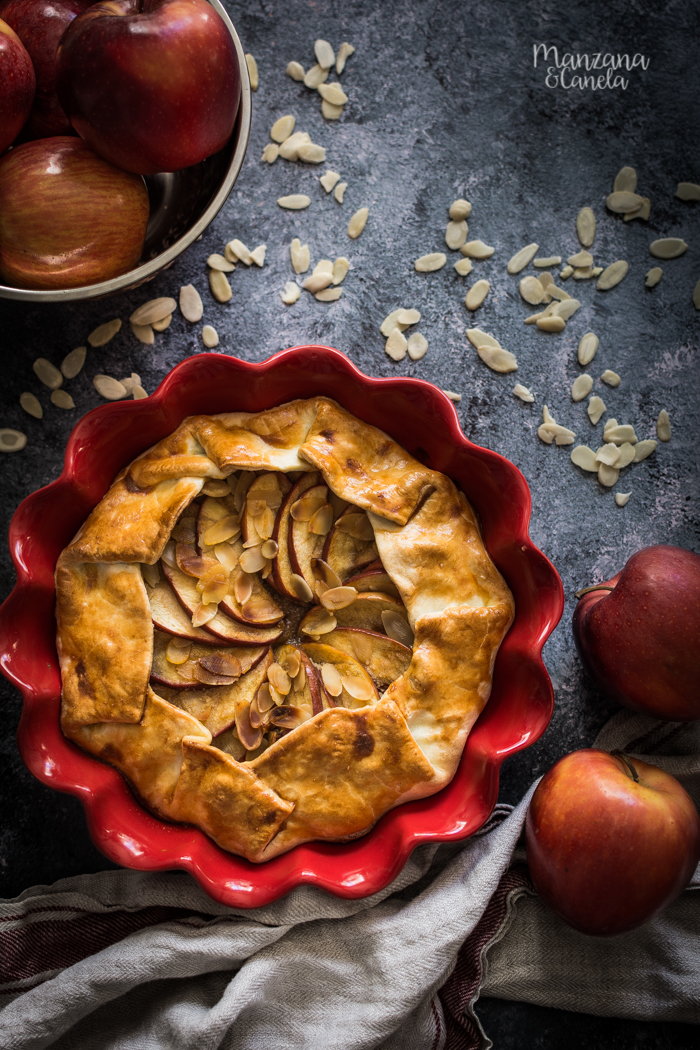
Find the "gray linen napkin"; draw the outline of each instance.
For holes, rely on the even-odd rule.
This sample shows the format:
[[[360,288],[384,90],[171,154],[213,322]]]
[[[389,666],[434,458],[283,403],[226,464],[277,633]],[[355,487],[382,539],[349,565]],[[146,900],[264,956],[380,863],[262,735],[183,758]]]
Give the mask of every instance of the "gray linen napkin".
[[[51,1045],[63,1050],[255,1050],[264,1048],[426,1050],[489,1046],[473,1011],[480,993],[601,1014],[700,1022],[697,932],[700,919],[700,896],[689,890],[662,917],[632,933],[605,942],[572,933],[543,907],[533,894],[524,869],[511,866],[524,856],[518,845],[532,789],[515,810],[499,805],[483,830],[463,844],[419,847],[394,883],[380,893],[361,901],[339,900],[315,888],[301,888],[269,906],[252,911],[229,909],[213,901],[186,874],[118,871],[63,880],[50,887],[36,887],[0,905],[0,1009],[0,1046],[9,1050],[34,1050]],[[607,724],[596,745],[608,748],[625,746],[675,774],[700,802],[700,727],[660,723],[624,712]]]

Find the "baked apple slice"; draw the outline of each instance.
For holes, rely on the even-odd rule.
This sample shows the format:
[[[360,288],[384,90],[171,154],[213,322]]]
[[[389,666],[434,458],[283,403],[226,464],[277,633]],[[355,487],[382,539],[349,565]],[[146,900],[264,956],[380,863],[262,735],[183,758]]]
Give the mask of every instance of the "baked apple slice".
[[[339,627],[323,636],[323,643],[333,647],[356,659],[368,673],[379,690],[383,691],[394,681],[403,675],[410,665],[413,649],[383,634],[358,628]]]
[[[217,612],[207,623],[201,625],[203,629],[215,637],[231,645],[247,646],[268,644],[277,640],[282,634],[283,626],[263,627],[248,626],[233,619],[221,612]],[[200,604],[201,596],[197,590],[195,578],[186,574],[176,566],[170,566],[161,561],[161,568],[177,599],[185,611],[191,617]]]
[[[326,693],[336,705],[352,709],[366,706],[377,702],[379,698],[377,690],[369,675],[358,660],[337,648],[320,642],[304,644],[303,650],[319,672]]]
[[[174,689],[200,689],[204,686],[219,686],[230,685],[262,660],[268,647],[212,647],[177,637],[155,630],[151,682]]]
[[[271,650],[266,646],[262,658],[251,669],[229,686],[202,686],[196,691],[184,690],[180,692],[176,701],[177,705],[198,719],[212,734],[214,746],[219,746],[215,739],[235,726],[236,710],[248,709],[261,685],[266,679],[268,669],[273,659]]]
[[[343,581],[359,572],[378,559],[378,552],[374,538],[374,533],[367,514],[354,506],[348,506],[336,521],[328,535],[321,556],[331,567]]]
[[[353,603],[340,609],[334,610],[333,614],[336,619],[338,626],[360,628],[370,631],[381,633],[387,633],[382,613],[394,613],[406,618],[406,609],[401,601],[387,594],[368,592],[360,592]]]
[[[376,561],[367,566],[362,572],[345,580],[344,585],[353,586],[359,592],[381,592],[397,598],[400,597],[398,589],[380,561]]]
[[[277,555],[273,560],[270,581],[279,594],[296,602],[305,601],[298,593],[298,582],[294,578],[296,573],[292,566],[289,553],[289,533],[292,520],[290,512],[291,506],[299,500],[307,490],[317,485],[321,475],[314,471],[303,475],[294,485],[284,499],[278,511],[272,537],[278,548]]]
[[[209,646],[216,646],[221,643],[208,632],[199,627],[194,627],[191,620],[178,600],[170,584],[165,579],[160,579],[156,586],[147,588],[153,624],[157,629],[170,635]]]
[[[303,650],[293,645],[286,645],[279,648],[276,652],[276,660],[288,674],[292,683],[292,688],[290,694],[290,701],[295,706],[314,715],[319,714],[324,708],[324,694],[318,673],[312,662]]]
[[[242,536],[244,542],[262,542],[267,539],[272,538],[278,510],[292,486],[283,473],[267,472],[256,477],[247,490],[245,503],[241,515]]]
[[[326,538],[332,526],[332,507],[328,500],[328,487],[324,484],[319,484],[308,489],[300,499],[291,504],[288,540],[289,557],[292,571],[303,579],[313,593],[316,581],[312,566],[312,562],[319,558],[323,550]]]

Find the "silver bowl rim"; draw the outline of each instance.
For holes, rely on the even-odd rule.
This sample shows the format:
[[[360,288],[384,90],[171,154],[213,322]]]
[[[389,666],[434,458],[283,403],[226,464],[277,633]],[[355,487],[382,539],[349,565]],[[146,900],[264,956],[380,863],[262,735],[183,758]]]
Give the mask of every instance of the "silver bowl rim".
[[[100,283],[69,289],[41,290],[23,289],[0,284],[0,298],[29,302],[67,302],[102,298],[131,289],[153,277],[168,266],[198,238],[213,220],[227,199],[242,167],[250,135],[252,110],[251,91],[247,65],[240,40],[228,13],[219,0],[207,0],[223,19],[233,39],[238,59],[241,81],[241,97],[236,122],[238,130],[236,146],[224,179],[217,193],[203,214],[191,228],[171,246],[153,259],[122,275]]]

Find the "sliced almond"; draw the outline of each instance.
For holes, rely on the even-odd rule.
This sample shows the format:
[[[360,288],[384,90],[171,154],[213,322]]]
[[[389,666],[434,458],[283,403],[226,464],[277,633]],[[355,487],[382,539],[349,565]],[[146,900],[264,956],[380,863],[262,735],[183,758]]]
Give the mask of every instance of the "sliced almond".
[[[606,369],[600,377],[603,382],[614,388],[620,385],[621,379],[619,375],[610,369]]]
[[[358,593],[354,587],[350,586],[340,586],[327,589],[320,597],[321,605],[332,612],[347,607],[356,601]]]
[[[360,676],[341,676],[341,682],[344,690],[348,692],[354,699],[361,701],[368,702],[376,696],[371,681]]]
[[[445,266],[447,259],[445,253],[435,252],[420,257],[416,259],[414,264],[416,272],[433,272],[438,270]]]
[[[602,274],[597,278],[596,288],[599,290],[608,290],[620,283],[627,273],[630,265],[624,260],[619,260],[606,267]]]
[[[471,259],[464,257],[454,264],[454,268],[461,276],[465,276],[472,272],[473,266]]]
[[[671,427],[669,415],[666,409],[662,409],[658,416],[656,424],[656,430],[658,439],[663,442],[668,442],[671,438]]]
[[[310,253],[308,245],[302,246],[298,238],[294,238],[291,244],[290,250],[292,266],[296,274],[300,274],[308,271],[310,264]]]
[[[575,267],[572,275],[574,280],[585,280],[593,278],[593,266]]]
[[[302,143],[298,149],[298,159],[306,163],[315,164],[322,163],[326,158],[326,151],[324,147],[314,143]]]
[[[643,202],[640,208],[623,215],[623,221],[630,221],[638,218],[644,221],[648,220],[650,216],[650,211],[651,203],[649,198],[643,198]]]
[[[179,637],[172,637],[169,642],[166,649],[166,660],[175,666],[185,664],[189,658],[193,642]]]
[[[348,235],[351,239],[355,239],[360,236],[364,229],[369,215],[369,210],[366,206],[357,210],[352,216],[348,225]]]
[[[319,558],[313,558],[311,562],[312,571],[316,579],[323,582],[330,588],[340,587],[343,583],[338,575],[327,562]]]
[[[500,348],[500,343],[495,337],[476,328],[471,329],[467,329],[466,334],[469,340],[475,348],[488,346]]]
[[[295,132],[280,145],[279,150],[279,155],[284,159],[294,161],[298,160],[298,151],[300,146],[311,141],[310,135],[306,132]]]
[[[460,250],[464,256],[480,260],[486,259],[492,256],[496,249],[487,245],[482,240],[473,240],[463,245]]]
[[[469,290],[465,298],[465,305],[468,310],[475,310],[482,305],[490,289],[490,284],[488,280],[483,279],[476,282]]]
[[[294,116],[290,114],[281,117],[274,123],[270,131],[270,138],[276,143],[281,144],[292,135],[296,121]]]
[[[595,458],[598,464],[605,464],[609,466],[616,466],[620,458],[620,449],[613,443],[606,443],[597,450]]]
[[[50,400],[55,406],[65,410],[70,410],[75,408],[74,400],[68,392],[62,389],[53,390],[50,396]]]
[[[561,316],[550,316],[539,318],[536,322],[537,327],[541,330],[551,333],[558,333],[564,330],[566,322]]]
[[[192,284],[180,288],[179,299],[179,303],[180,311],[188,322],[195,323],[202,319],[203,311],[203,305],[201,297],[197,290]]]
[[[93,378],[93,383],[98,393],[107,400],[113,401],[118,400],[126,396],[127,392],[123,384],[112,377],[106,375],[98,374]]]
[[[545,290],[537,277],[530,275],[521,279],[519,283],[519,291],[522,298],[530,305],[537,305],[542,302],[545,296]]]
[[[557,266],[561,263],[561,256],[552,256],[536,258],[533,261],[533,266],[537,268],[541,268]]]
[[[167,297],[161,297],[149,301],[138,308],[130,315],[129,319],[132,324],[140,326],[150,325],[157,321],[161,320],[173,312],[177,305],[174,299]]]
[[[587,250],[583,250],[567,258],[568,264],[576,268],[587,267],[591,267],[593,264],[593,257]]]
[[[312,272],[316,274],[324,273],[332,276],[333,270],[333,261],[329,259],[321,259],[315,266]]]
[[[428,347],[428,340],[419,332],[415,332],[408,338],[407,346],[408,356],[415,361],[422,359],[426,354]]]
[[[298,599],[302,601],[309,602],[313,600],[313,594],[308,584],[301,575],[291,573],[289,579],[290,585]]]
[[[321,606],[317,606],[310,610],[304,618],[302,629],[303,633],[311,635],[318,635],[329,633],[337,627],[337,620],[330,611]]]
[[[253,91],[257,91],[259,84],[259,76],[257,63],[253,55],[249,53],[245,53],[245,59],[251,88]]]
[[[266,539],[261,546],[261,552],[267,560],[273,560],[278,555],[278,545],[276,541],[272,539]]]
[[[269,683],[275,688],[277,692],[283,696],[287,696],[291,690],[291,683],[289,675],[285,669],[277,662],[273,662],[268,669],[267,675]]]
[[[593,360],[599,346],[599,339],[593,332],[587,332],[580,340],[577,353],[579,364],[585,367]]]
[[[339,182],[335,187],[333,193],[334,199],[340,204],[342,204],[344,200],[344,194],[347,188],[347,182]]]
[[[539,248],[539,244],[532,243],[519,250],[516,254],[512,256],[507,265],[507,272],[510,274],[516,274],[521,271],[531,262]]]
[[[615,179],[613,188],[615,192],[621,192],[625,191],[634,193],[637,186],[637,175],[635,169],[629,166],[624,166],[618,173]]]
[[[336,71],[339,76],[344,70],[347,58],[351,56],[355,51],[354,46],[344,41],[339,48],[336,63]]]
[[[587,409],[587,413],[593,425],[596,425],[606,410],[606,407],[602,399],[597,395],[593,395],[590,399]]]
[[[398,362],[406,356],[408,345],[407,341],[400,329],[395,328],[388,337],[385,344],[385,351],[393,360]]]
[[[314,44],[314,51],[318,64],[324,69],[330,69],[336,61],[336,57],[332,47],[328,42],[322,39],[317,39]]]
[[[656,440],[650,439],[639,441],[634,447],[634,458],[633,462],[640,462],[653,453],[658,444]]]
[[[638,440],[633,427],[627,424],[618,424],[613,420],[608,420],[605,425],[604,430],[604,438],[606,442],[610,442],[619,445],[628,442],[634,445]]]
[[[205,346],[210,349],[218,345],[219,341],[219,337],[217,331],[210,325],[205,325],[202,330],[201,337],[202,335],[202,340]]]
[[[593,385],[593,379],[588,375],[583,374],[578,376],[574,382],[571,389],[572,398],[576,403],[587,397],[591,390]]]
[[[97,327],[88,337],[88,343],[93,347],[101,347],[107,343],[118,333],[122,326],[122,321],[119,319],[114,319]]]
[[[255,546],[243,551],[239,558],[239,564],[243,571],[251,574],[259,571],[265,566],[266,560],[259,546]]]
[[[514,355],[510,352],[500,347],[495,347],[487,345],[477,347],[477,352],[482,361],[492,370],[501,373],[506,373],[514,371],[518,368],[517,361]]]
[[[552,281],[552,284],[546,287],[546,292],[553,298],[560,302],[564,302],[570,300],[572,297],[564,290],[558,287]],[[543,274],[539,281],[544,285],[542,278],[549,275]],[[554,307],[551,308],[554,312]]]
[[[611,487],[615,485],[619,477],[619,471],[616,467],[608,465],[604,463],[600,463],[598,470],[598,478],[601,484],[606,487]]]
[[[266,245],[264,244],[259,245],[250,253],[252,262],[257,266],[261,268],[264,264],[266,249]]]
[[[633,211],[641,207],[643,203],[643,198],[635,193],[630,191],[622,190],[618,191],[616,190],[606,198],[606,205],[609,210],[617,214],[621,214]]]
[[[649,247],[650,254],[658,258],[665,259],[671,259],[679,257],[687,251],[688,246],[682,238],[676,238],[675,237],[658,239],[652,242]]]
[[[688,201],[700,200],[700,185],[688,182],[679,182],[675,196],[681,200]]]
[[[209,270],[209,283],[212,293],[217,301],[221,303],[226,303],[231,299],[232,295],[231,287],[227,279],[225,274],[217,270]]]
[[[330,170],[328,170],[318,179],[327,194],[331,192],[340,179],[340,174]]]
[[[294,304],[300,298],[301,291],[298,285],[293,282],[285,282],[284,290],[279,293],[283,303],[290,305]]]
[[[164,331],[169,327],[172,320],[172,313],[167,316],[159,321],[153,323],[151,327],[156,332],[160,332]]]
[[[239,535],[241,530],[239,516],[236,514],[231,514],[221,519],[208,527],[204,533],[202,538],[204,543],[209,546],[214,546]]]
[[[569,278],[574,272],[574,268],[568,264],[560,271],[560,277],[565,280]]]
[[[629,442],[624,442],[619,448],[620,457],[615,465],[619,468],[617,469],[622,469],[634,461],[635,453],[635,445]]]
[[[403,308],[398,308],[385,317],[380,327],[380,331],[383,336],[387,337],[397,328],[402,331],[408,326],[401,324],[398,319],[400,315],[404,313]]]
[[[132,333],[139,341],[145,345],[153,345],[154,341],[154,332],[151,325],[137,325],[130,321],[130,326]]]
[[[332,284],[332,272],[321,271],[317,273],[313,273],[302,282],[302,287],[313,294],[318,292]]]
[[[457,221],[451,220],[448,224],[446,229],[445,238],[446,243],[450,249],[455,250],[460,248],[465,244],[468,232],[467,222],[464,220]]]
[[[277,199],[278,205],[284,209],[289,210],[302,210],[306,208],[311,204],[310,199],[307,195],[301,194],[295,194],[284,196]]]
[[[590,472],[597,473],[599,464],[596,460],[596,455],[594,451],[586,446],[577,446],[572,452],[570,457],[572,462],[583,470]]]
[[[661,267],[654,267],[647,272],[645,280],[645,286],[650,288],[656,286],[661,280],[663,271]]]
[[[333,524],[333,507],[328,503],[318,509],[309,520],[308,531],[314,535],[324,536],[328,534]]]
[[[579,211],[576,222],[577,233],[580,243],[586,248],[591,247],[595,238],[596,224],[595,216],[591,208],[585,207]]]
[[[214,604],[205,605],[204,603],[200,602],[195,609],[191,618],[193,626],[198,627],[208,622],[216,616],[219,608]]]
[[[626,505],[630,498],[631,492],[626,493],[615,493],[614,498],[615,502],[618,507],[622,507]]]
[[[272,143],[267,143],[263,150],[261,157],[261,161],[265,161],[266,163],[271,164],[275,162],[279,155],[279,144],[270,142]]]
[[[531,403],[535,400],[534,396],[528,388],[521,384],[517,384],[513,389],[513,394],[525,403]]]
[[[286,68],[286,73],[295,81],[300,82],[304,80],[305,75],[305,71],[302,65],[296,61],[290,61]]]
[[[38,379],[47,387],[52,390],[56,390],[62,385],[64,377],[61,371],[47,359],[40,357],[34,361],[32,368]]]
[[[442,391],[448,399],[455,403],[461,402],[462,396],[460,393],[446,389],[443,389]]]
[[[331,287],[315,293],[315,297],[318,301],[327,302],[337,301],[342,295],[342,289],[339,287],[335,288]]]
[[[0,452],[7,453],[11,453],[20,451],[26,447],[27,441],[27,437],[23,432],[10,428],[2,427],[0,430]]]
[[[561,318],[565,321],[569,320],[580,308],[581,304],[579,300],[572,298],[568,298],[554,304],[552,311],[552,317],[557,318]]]
[[[414,632],[404,616],[397,612],[390,610],[386,610],[382,612],[381,617],[385,632],[390,637],[411,648],[414,642]]]
[[[324,84],[319,85],[317,90],[323,99],[334,106],[344,106],[348,101],[348,97],[338,83]]]
[[[325,689],[331,696],[336,697],[342,695],[343,687],[341,677],[337,669],[333,664],[327,663],[321,664],[321,675]]]
[[[63,360],[61,364],[61,371],[66,378],[71,379],[78,375],[82,369],[86,359],[87,347],[81,346],[70,352]]]
[[[339,257],[334,261],[332,273],[334,286],[342,283],[349,270],[350,266],[349,260],[345,257]]]
[[[463,199],[457,199],[450,205],[449,212],[450,219],[457,221],[461,221],[468,218],[471,213],[472,207],[471,203]]]
[[[238,603],[242,605],[248,602],[252,594],[253,588],[253,576],[244,571],[240,571],[234,579],[233,588],[233,593]]]
[[[317,63],[308,70],[304,77],[304,83],[307,88],[316,89],[327,80],[329,73],[329,68],[324,68]]]
[[[43,417],[43,409],[37,397],[33,393],[26,392],[20,395],[19,402],[24,411],[35,418],[40,419]]]

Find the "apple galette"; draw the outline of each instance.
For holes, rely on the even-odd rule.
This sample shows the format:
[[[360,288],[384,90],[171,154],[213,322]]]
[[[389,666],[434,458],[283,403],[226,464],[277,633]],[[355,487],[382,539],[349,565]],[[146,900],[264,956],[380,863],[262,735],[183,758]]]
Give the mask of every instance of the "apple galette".
[[[384,812],[406,801],[431,795],[453,778],[468,732],[489,697],[495,654],[513,619],[513,597],[485,550],[474,512],[452,481],[414,459],[386,434],[362,422],[327,398],[288,402],[268,411],[189,417],[178,429],[123,470],[59,559],[56,570],[58,643],[63,685],[61,720],[64,733],[83,749],[122,771],[146,806],[161,817],[198,826],[226,850],[262,862],[309,840],[345,841],[366,833]]]

